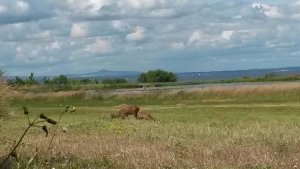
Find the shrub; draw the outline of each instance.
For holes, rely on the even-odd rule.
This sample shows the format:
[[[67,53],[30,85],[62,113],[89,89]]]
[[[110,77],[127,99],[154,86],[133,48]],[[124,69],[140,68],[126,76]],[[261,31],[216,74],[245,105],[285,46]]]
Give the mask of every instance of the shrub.
[[[28,79],[25,80],[25,84],[29,85],[38,84],[37,80],[34,79],[34,73],[32,72],[28,78]]]
[[[15,79],[11,79],[7,80],[8,85],[13,86],[29,85],[38,84],[37,80],[35,80],[33,71],[26,80],[26,78],[22,78],[18,76],[15,77]]]
[[[175,74],[171,72],[164,71],[164,70],[159,69],[157,70],[152,70],[145,73],[143,73],[139,76],[138,81],[143,82],[141,83],[154,82],[176,82],[177,80],[177,78]]]
[[[54,77],[54,78],[50,80],[48,78],[47,84],[44,80],[44,84],[45,82],[52,90],[57,91],[62,90],[66,90],[71,88],[69,80],[67,77],[68,76],[62,75],[58,75],[60,76]]]

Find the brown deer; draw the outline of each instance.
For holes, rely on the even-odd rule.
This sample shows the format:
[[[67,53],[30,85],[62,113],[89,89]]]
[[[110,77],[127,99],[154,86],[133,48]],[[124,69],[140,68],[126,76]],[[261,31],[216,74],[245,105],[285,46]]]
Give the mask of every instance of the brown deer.
[[[138,113],[138,115],[137,119],[142,120],[154,120],[155,122],[156,119],[152,117],[150,113],[142,110],[141,109]]]
[[[140,109],[139,106],[134,105],[130,105],[125,104],[121,105],[121,106],[118,112],[114,113],[111,113],[111,118],[120,118],[124,119],[130,115],[134,115],[134,116],[137,120],[138,116],[138,113]]]

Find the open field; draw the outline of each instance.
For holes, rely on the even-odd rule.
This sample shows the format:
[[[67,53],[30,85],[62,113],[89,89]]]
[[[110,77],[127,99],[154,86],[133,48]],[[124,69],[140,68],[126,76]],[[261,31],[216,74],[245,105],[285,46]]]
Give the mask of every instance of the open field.
[[[10,117],[0,122],[0,154],[6,154],[14,140],[21,135],[26,126],[26,119],[23,114],[21,107],[27,105],[32,117],[40,113],[46,114],[53,118],[58,120],[60,104],[71,104],[77,107],[77,112],[65,114],[59,128],[59,131],[48,159],[49,164],[43,168],[129,168],[236,168],[255,169],[300,168],[300,83],[275,84],[251,87],[247,86],[228,88],[214,87],[184,91],[179,91],[144,93],[109,94],[98,91],[88,91],[45,93],[24,93],[17,91],[11,95],[14,99]],[[125,120],[109,120],[109,113],[118,110],[116,106],[123,103],[138,104],[144,109],[152,112],[157,121],[139,121],[132,118]],[[32,129],[26,137],[18,151],[21,156],[21,166],[24,167],[29,159],[35,152],[37,148],[42,151],[47,147],[43,146],[49,141],[39,129]],[[30,168],[36,168],[36,164],[41,157],[37,156],[37,160]],[[67,128],[67,133],[62,132],[63,127]]]

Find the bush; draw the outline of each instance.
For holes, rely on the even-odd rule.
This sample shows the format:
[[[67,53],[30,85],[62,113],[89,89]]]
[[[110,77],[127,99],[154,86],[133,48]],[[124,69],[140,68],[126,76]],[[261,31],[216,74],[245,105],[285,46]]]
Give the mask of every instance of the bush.
[[[152,70],[145,73],[143,73],[139,76],[138,81],[143,83],[162,82],[176,82],[177,80],[177,78],[175,74],[171,72],[164,71],[164,70],[159,69],[157,70]]]
[[[8,85],[13,86],[29,85],[38,84],[37,80],[34,79],[34,73],[32,72],[26,80],[26,78],[24,79],[20,78],[22,77],[16,76],[15,79],[10,79],[7,81]]]
[[[8,95],[9,93],[9,89],[8,87],[4,82],[3,74],[5,73],[1,70],[0,71],[0,117],[3,116],[7,115],[8,110],[10,101],[9,95]]]
[[[54,77],[54,78],[50,80],[45,78],[44,83],[48,85],[52,90],[57,91],[62,90],[66,90],[71,88],[69,80],[67,77],[68,76],[62,75],[58,75],[60,76]]]

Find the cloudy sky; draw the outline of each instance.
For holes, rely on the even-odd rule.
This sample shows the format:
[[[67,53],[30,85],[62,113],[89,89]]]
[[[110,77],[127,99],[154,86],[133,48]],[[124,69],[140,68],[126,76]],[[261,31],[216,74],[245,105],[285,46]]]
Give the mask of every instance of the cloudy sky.
[[[101,69],[143,71],[159,68],[177,72],[192,71],[234,70],[241,69],[281,67],[290,66],[300,66],[300,0],[160,0],[0,0],[0,66],[10,75],[28,75],[31,71],[38,75],[55,75],[63,73],[80,73],[97,71]]]

